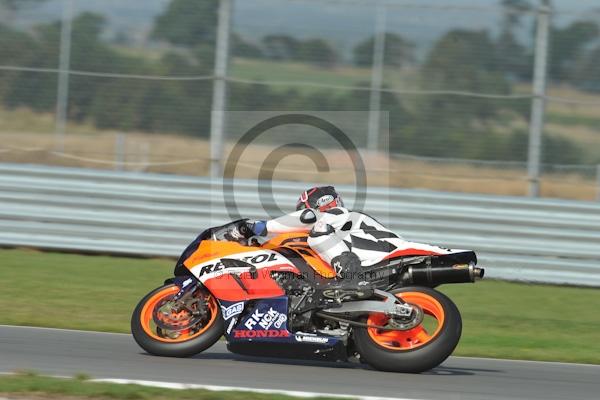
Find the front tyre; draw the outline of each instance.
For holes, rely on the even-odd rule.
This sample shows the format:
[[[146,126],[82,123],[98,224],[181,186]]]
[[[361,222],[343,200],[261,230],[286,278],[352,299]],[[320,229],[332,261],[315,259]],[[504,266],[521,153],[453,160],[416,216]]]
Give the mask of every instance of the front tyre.
[[[172,300],[179,290],[179,286],[172,284],[159,287],[148,294],[138,303],[133,313],[131,321],[131,330],[134,338],[138,345],[151,354],[170,357],[188,357],[201,352],[212,346],[222,335],[224,331],[224,326],[220,308],[215,297],[202,288],[197,289],[193,294],[195,301],[191,306],[192,312]]]
[[[362,360],[379,370],[385,371],[411,373],[418,373],[429,370],[441,364],[453,352],[459,341],[462,329],[462,322],[460,313],[455,304],[445,295],[433,289],[425,287],[404,287],[390,292],[403,300],[422,309],[425,317],[421,323],[411,329],[405,330],[383,330],[375,328],[354,328],[353,333],[355,343]],[[363,322],[373,325],[390,327],[394,324],[386,315],[379,313],[371,313]]]

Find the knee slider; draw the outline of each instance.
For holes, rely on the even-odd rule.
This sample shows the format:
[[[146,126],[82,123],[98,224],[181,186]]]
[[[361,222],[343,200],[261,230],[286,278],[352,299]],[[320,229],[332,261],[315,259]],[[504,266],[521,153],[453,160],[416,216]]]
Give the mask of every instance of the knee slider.
[[[360,259],[356,254],[348,251],[346,251],[335,257],[331,260],[331,264],[339,278],[353,280],[358,279],[362,279],[362,271]]]

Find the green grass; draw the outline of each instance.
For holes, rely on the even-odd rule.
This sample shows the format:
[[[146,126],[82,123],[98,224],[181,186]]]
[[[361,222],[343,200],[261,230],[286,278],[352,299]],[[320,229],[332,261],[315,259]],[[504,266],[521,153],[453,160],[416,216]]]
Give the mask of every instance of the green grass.
[[[573,126],[581,126],[588,127],[594,129],[600,129],[600,118],[593,117],[568,113],[553,113],[547,113],[547,122],[568,127]]]
[[[103,256],[86,256],[70,254],[35,252],[30,250],[0,250],[0,323],[5,324],[24,325],[118,332],[129,332],[129,320],[133,309],[139,300],[152,289],[161,285],[165,279],[171,276],[174,262],[170,260],[123,258]]]
[[[236,391],[222,391],[218,392],[196,389],[177,390],[173,389],[157,388],[128,384],[120,384],[89,382],[81,378],[69,379],[53,378],[40,376],[30,372],[11,376],[0,377],[0,397],[7,394],[20,395],[27,394],[42,395],[49,398],[63,398],[67,396],[79,398],[97,398],[130,400],[141,399],[172,400],[216,400],[220,399],[235,400],[289,400],[298,398],[277,394],[266,394]],[[326,399],[324,396],[319,399]]]
[[[369,85],[371,81],[371,72],[370,68],[359,67],[348,65],[329,67],[320,66],[308,63],[240,58],[233,58],[231,69],[231,77],[252,80],[306,82],[317,84],[348,86]],[[415,70],[402,70],[395,67],[386,67],[384,71],[384,86],[391,88],[414,89],[419,76]],[[304,94],[327,89],[311,86],[303,87],[282,85],[273,87],[274,89],[285,90],[292,88]]]
[[[582,288],[542,285],[531,285],[497,281],[484,281],[471,285],[446,285],[439,289],[455,301],[463,316],[463,334],[455,355],[574,362],[600,364],[600,289]]]
[[[26,325],[119,332],[128,332],[130,314],[140,298],[172,274],[172,260],[140,259],[38,252],[27,250],[0,250],[0,324]],[[524,284],[485,280],[476,284],[448,285],[439,288],[456,302],[463,315],[463,336],[455,355],[592,363],[600,364],[600,290],[596,289]]]
[[[231,76],[234,78],[263,81],[265,80],[274,81],[308,82],[314,84],[340,85],[353,86],[362,83],[369,83],[371,78],[369,69],[348,66],[328,68],[304,63],[299,63],[280,61],[247,59],[241,58],[234,58],[231,67]],[[284,85],[272,86],[273,90],[285,91],[292,89],[296,90],[303,94],[326,90],[326,89],[312,86]]]

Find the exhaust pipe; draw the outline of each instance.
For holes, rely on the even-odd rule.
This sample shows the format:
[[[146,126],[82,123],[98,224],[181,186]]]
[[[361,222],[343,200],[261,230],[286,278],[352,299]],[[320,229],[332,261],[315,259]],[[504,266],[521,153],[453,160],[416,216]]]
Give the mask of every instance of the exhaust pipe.
[[[485,272],[485,268],[475,267],[473,269],[474,279],[473,281],[479,280],[483,279]]]
[[[407,270],[401,277],[401,282],[406,286],[412,285],[433,286],[449,283],[461,283],[474,282],[483,278],[485,271],[483,268],[475,267],[475,264],[456,264],[449,266],[447,265],[433,266],[429,263],[424,265],[410,266]]]

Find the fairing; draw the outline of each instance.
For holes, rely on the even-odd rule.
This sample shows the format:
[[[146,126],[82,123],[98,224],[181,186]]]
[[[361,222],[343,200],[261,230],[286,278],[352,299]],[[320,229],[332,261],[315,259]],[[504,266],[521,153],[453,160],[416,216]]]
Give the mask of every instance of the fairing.
[[[320,257],[307,243],[307,234],[303,232],[281,234],[258,246],[247,246],[234,242],[218,240],[212,240],[211,230],[206,230],[185,251],[176,268],[176,275],[182,275],[182,270],[193,275],[207,287],[221,301],[241,301],[282,296],[284,293],[280,286],[271,278],[271,273],[277,271],[291,272],[306,277],[314,281],[327,281],[336,277],[332,267]],[[463,263],[476,263],[476,258],[472,251],[446,249],[439,247],[405,241],[406,246],[390,254],[378,264],[384,265],[409,257],[425,257],[430,256],[440,262],[450,261],[456,263],[459,259]],[[223,263],[222,259],[242,260],[246,265],[232,267]],[[254,268],[257,273],[253,276],[247,272]]]
[[[187,277],[191,274],[207,288],[219,302],[226,330],[225,334],[230,351],[245,354],[300,357],[307,354],[329,356],[339,360],[345,357],[345,338],[312,333],[292,332],[288,327],[288,296],[272,276],[272,272],[288,272],[304,277],[318,287],[323,287],[335,277],[334,269],[307,245],[307,233],[288,233],[279,235],[258,246],[247,246],[234,242],[216,240],[215,231],[224,227],[208,229],[186,248],[176,266],[175,275]],[[407,242],[406,247],[391,254],[379,264],[381,269],[387,267],[396,274],[398,265],[421,263],[426,258],[430,263],[436,259],[453,264],[475,262],[474,253],[460,250],[451,250],[438,247]]]
[[[290,357],[303,358],[302,355],[310,355],[313,359],[315,354],[332,352],[336,359],[342,359],[345,355],[343,344],[340,337],[320,335],[300,332],[291,332],[288,328],[288,300],[287,295],[275,298],[265,299],[254,302],[222,302],[222,310],[225,321],[227,343],[230,350],[237,353],[267,356],[281,356],[286,355]]]

